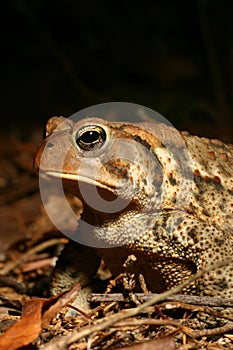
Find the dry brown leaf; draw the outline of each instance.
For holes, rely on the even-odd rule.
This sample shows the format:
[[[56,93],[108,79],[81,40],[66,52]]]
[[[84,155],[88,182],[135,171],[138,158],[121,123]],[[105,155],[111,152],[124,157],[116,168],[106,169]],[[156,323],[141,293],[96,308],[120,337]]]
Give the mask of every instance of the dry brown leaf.
[[[47,299],[43,298],[34,298],[25,303],[22,313],[22,318],[5,332],[0,338],[0,350],[15,350],[27,345],[37,338],[43,328],[47,326],[51,321],[56,314],[68,303],[75,297],[80,289],[80,285],[75,285],[72,289],[66,292],[62,293],[55,297]]]
[[[66,305],[71,302],[71,300],[75,298],[80,290],[81,290],[81,288],[80,284],[75,284],[71,289],[56,296],[45,301],[43,309],[42,328],[45,328],[57,314]]]
[[[38,336],[41,330],[41,313],[43,305],[44,299],[33,299],[25,304],[24,313],[22,316],[21,320],[16,323],[5,332],[0,338],[0,349],[5,350],[12,350],[17,349],[30,343]]]

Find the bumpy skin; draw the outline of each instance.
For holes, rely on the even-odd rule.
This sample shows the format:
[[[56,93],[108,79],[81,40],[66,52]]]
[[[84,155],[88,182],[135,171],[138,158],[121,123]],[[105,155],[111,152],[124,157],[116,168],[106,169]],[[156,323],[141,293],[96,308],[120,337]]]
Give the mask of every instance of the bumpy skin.
[[[116,275],[126,270],[124,263],[128,255],[133,254],[136,258],[134,269],[136,279],[141,272],[145,279],[148,289],[154,292],[160,292],[180,283],[197,271],[211,264],[231,258],[233,254],[233,145],[225,144],[220,141],[190,135],[186,132],[180,133],[165,125],[154,122],[134,124],[114,122],[110,123],[100,119],[88,118],[75,123],[62,117],[52,117],[47,124],[47,137],[39,148],[35,160],[35,167],[49,178],[61,177],[69,182],[71,191],[76,181],[86,182],[86,186],[91,188],[97,186],[105,199],[113,199],[116,189],[119,197],[129,204],[117,213],[103,213],[100,208],[94,209],[83,201],[83,220],[93,225],[91,245],[98,248],[83,247],[71,241],[63,252],[57,267],[52,288],[54,292],[73,284],[75,279],[85,285],[90,283],[99,265],[99,257],[104,259],[112,274]],[[232,297],[233,289],[233,265],[229,265],[206,274],[194,284],[187,287],[183,292],[187,293],[211,296]],[[81,129],[91,125],[99,126],[106,132],[106,140],[102,140],[89,150],[84,150],[76,141]]]

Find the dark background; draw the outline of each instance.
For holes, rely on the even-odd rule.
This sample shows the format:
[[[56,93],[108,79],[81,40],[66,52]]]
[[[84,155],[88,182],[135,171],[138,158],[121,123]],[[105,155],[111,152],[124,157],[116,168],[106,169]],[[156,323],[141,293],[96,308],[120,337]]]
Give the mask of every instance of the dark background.
[[[232,22],[233,2],[225,0],[168,1],[138,2],[131,1],[37,0],[9,0],[0,2],[1,35],[1,101],[0,110],[2,131],[17,133],[24,138],[33,134],[35,129],[42,129],[46,119],[53,115],[69,115],[91,105],[111,101],[125,101],[146,105],[164,115],[179,129],[186,129],[193,133],[213,137],[219,137],[226,141],[232,141],[233,121],[233,26]]]

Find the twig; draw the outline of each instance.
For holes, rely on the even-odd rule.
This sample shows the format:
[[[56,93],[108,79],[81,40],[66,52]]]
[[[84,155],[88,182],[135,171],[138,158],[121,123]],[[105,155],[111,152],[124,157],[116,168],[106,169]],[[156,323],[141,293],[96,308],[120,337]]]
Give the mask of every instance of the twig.
[[[204,296],[188,295],[177,294],[166,298],[167,301],[174,301],[193,304],[196,305],[200,305],[220,307],[233,307],[233,299],[231,298],[209,297]],[[128,302],[131,300],[120,293],[102,294],[92,293],[88,298],[88,302]],[[152,293],[134,293],[135,297],[139,300],[145,301],[150,300],[160,294]]]
[[[13,288],[15,291],[21,294],[22,294],[26,293],[27,289],[26,285],[22,282],[18,282],[15,278],[8,276],[2,276],[0,273],[0,286],[5,286]]]
[[[14,269],[17,266],[27,261],[28,257],[46,249],[49,247],[62,243],[66,243],[67,241],[67,239],[63,238],[55,238],[41,243],[26,252],[26,253],[19,257],[20,258],[16,261],[13,261],[6,264],[4,266],[0,271],[0,274],[4,275],[8,273]]]
[[[26,262],[20,266],[20,270],[23,272],[27,272],[39,269],[39,268],[50,267],[53,261],[53,257],[48,257],[50,258],[45,258],[43,259],[39,258],[35,261]]]
[[[182,327],[182,330],[189,335],[194,338],[197,338],[221,334],[233,331],[233,322],[228,322],[228,323],[220,327],[215,328],[211,329],[205,329],[196,331],[192,331],[189,327],[189,329],[190,330],[186,331],[186,327]]]
[[[151,319],[147,318],[149,319],[132,319],[124,321],[121,321],[114,324],[114,327],[120,327],[135,326],[150,325],[161,326],[172,325],[170,326],[180,327],[181,325],[182,324],[178,321],[171,320],[167,319]]]

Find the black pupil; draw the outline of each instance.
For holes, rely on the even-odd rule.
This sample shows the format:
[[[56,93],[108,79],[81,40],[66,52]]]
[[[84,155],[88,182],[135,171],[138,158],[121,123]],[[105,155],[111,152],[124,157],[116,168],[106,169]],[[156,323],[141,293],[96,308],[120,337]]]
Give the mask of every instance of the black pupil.
[[[81,135],[80,140],[85,143],[88,144],[94,143],[99,140],[100,135],[99,132],[95,131],[87,131],[85,132]]]

